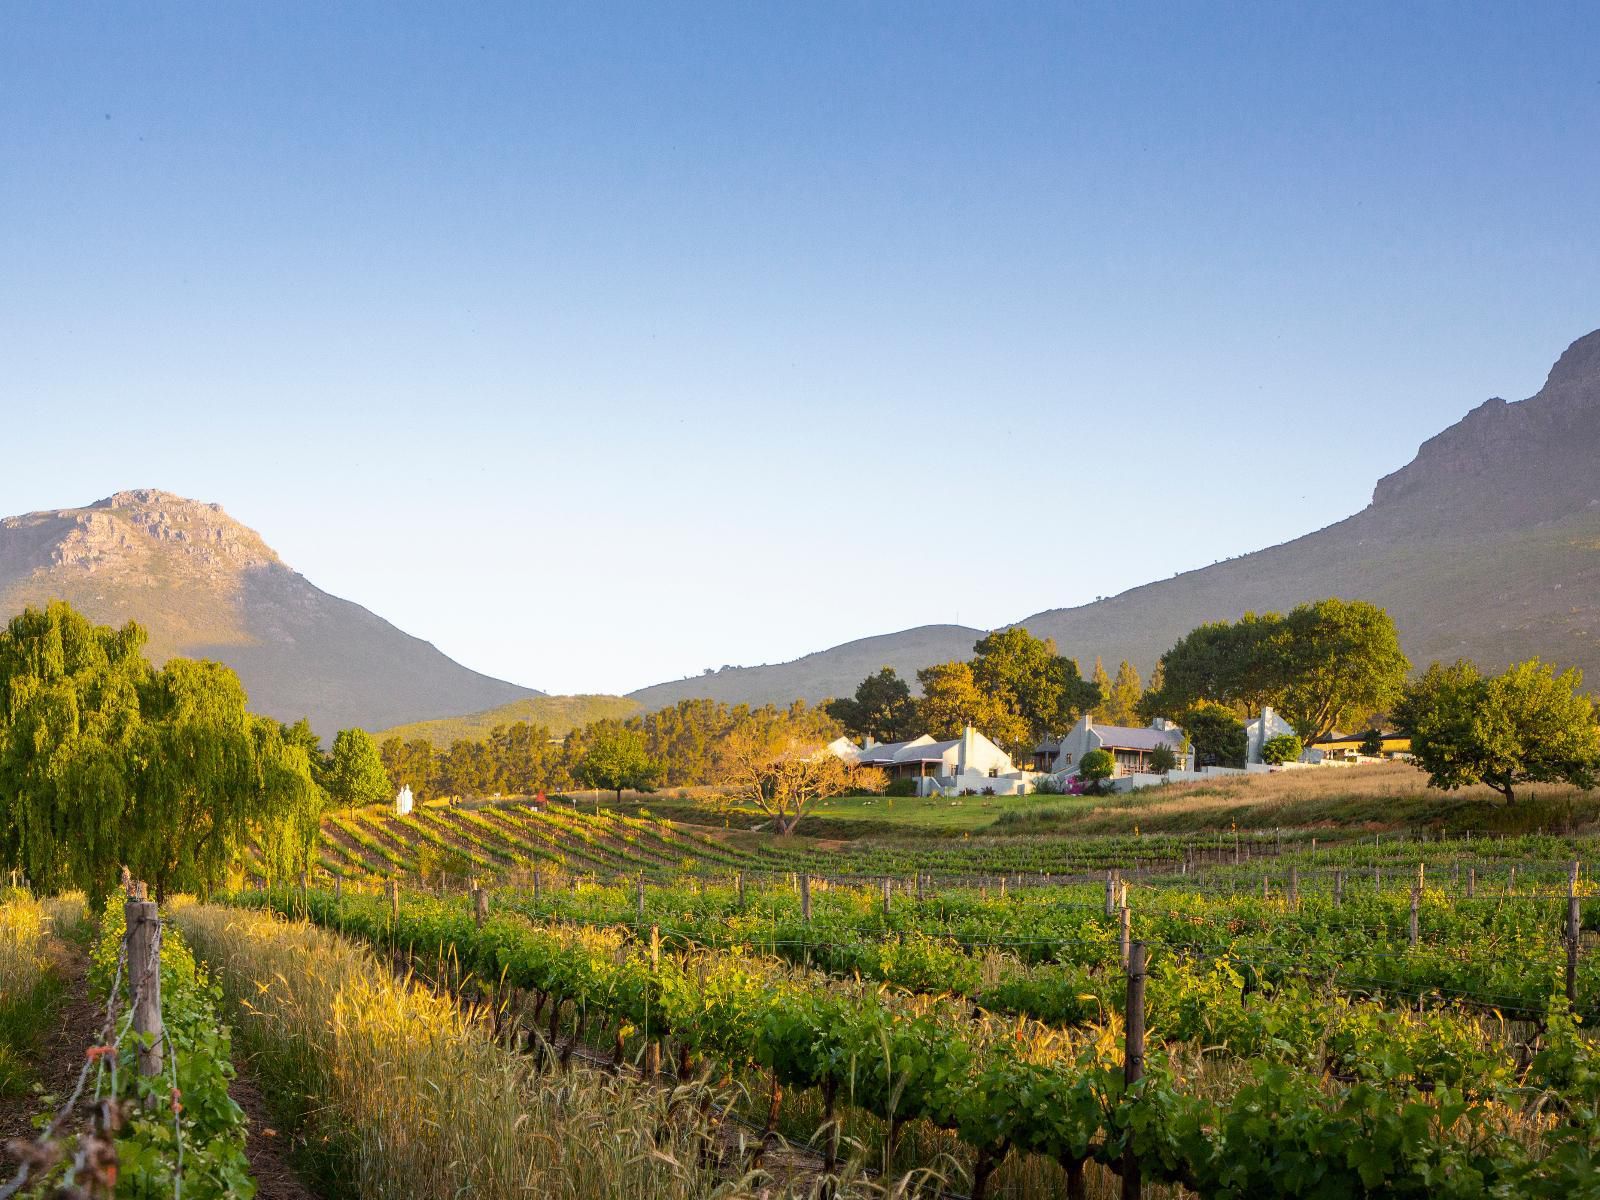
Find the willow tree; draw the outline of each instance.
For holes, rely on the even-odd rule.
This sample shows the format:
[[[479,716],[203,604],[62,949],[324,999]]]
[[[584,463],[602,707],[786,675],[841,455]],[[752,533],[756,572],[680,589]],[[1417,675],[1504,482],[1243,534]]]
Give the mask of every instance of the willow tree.
[[[118,631],[94,624],[59,601],[43,609],[27,609],[0,632],[0,852],[8,863],[21,869],[37,889],[48,892],[79,885],[99,896],[111,888],[121,858],[122,819],[133,794],[141,726],[141,695],[152,673],[142,654],[145,633],[131,622]]]
[[[159,899],[175,888],[211,889],[237,861],[248,838],[279,844],[285,822],[305,841],[305,811],[315,788],[303,752],[285,747],[277,726],[247,713],[245,693],[236,676],[222,664],[174,659],[155,672],[142,656],[144,632],[131,623],[119,631],[93,624],[65,604],[54,603],[44,610],[27,610],[0,633],[0,852],[43,892],[78,886],[97,898],[109,893],[123,864],[154,887]]]

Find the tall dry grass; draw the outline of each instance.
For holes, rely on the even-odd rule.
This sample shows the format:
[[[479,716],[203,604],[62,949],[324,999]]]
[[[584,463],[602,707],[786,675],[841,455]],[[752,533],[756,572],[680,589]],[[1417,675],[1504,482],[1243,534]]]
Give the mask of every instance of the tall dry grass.
[[[1230,830],[1311,827],[1331,830],[1434,829],[1513,835],[1538,832],[1583,833],[1600,823],[1600,792],[1585,792],[1562,785],[1533,785],[1519,790],[1517,804],[1508,806],[1498,794],[1483,786],[1445,792],[1427,787],[1428,776],[1411,764],[1395,762],[1372,765],[1302,769],[1151,787],[1096,799],[1074,798],[1002,817],[987,832],[1015,835],[1069,831],[1075,835],[1101,834],[1214,832]]]
[[[81,894],[40,902],[24,889],[8,889],[0,900],[0,1095],[25,1092],[34,1079],[30,1063],[44,1031],[54,1019],[66,984],[60,967],[62,951],[54,936],[58,932],[70,934],[84,921],[86,911]]]
[[[772,1181],[718,1179],[713,1156],[701,1154],[710,1130],[698,1104],[663,1090],[584,1068],[543,1074],[537,1061],[495,1042],[484,1022],[452,1000],[401,980],[369,952],[315,927],[219,906],[175,906],[172,917],[197,954],[209,963],[235,1010],[237,1039],[261,1082],[296,1118],[301,1133],[352,1194],[367,1200],[549,1197],[570,1200],[667,1200],[744,1195]]]

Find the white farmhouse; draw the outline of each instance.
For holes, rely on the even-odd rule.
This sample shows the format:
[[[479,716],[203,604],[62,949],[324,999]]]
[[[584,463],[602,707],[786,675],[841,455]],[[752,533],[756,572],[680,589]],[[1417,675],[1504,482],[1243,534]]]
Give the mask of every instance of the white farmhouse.
[[[960,738],[937,742],[929,734],[907,741],[879,744],[869,737],[860,748],[842,738],[827,749],[854,765],[883,769],[893,780],[911,778],[918,780],[918,795],[955,795],[967,789],[977,793],[989,788],[997,795],[1026,794],[1030,789],[1034,773],[1020,770],[1002,748],[968,725]]]
[[[1149,774],[1151,754],[1159,747],[1165,746],[1174,753],[1177,771],[1193,771],[1194,755],[1182,730],[1172,723],[1160,718],[1144,729],[1095,724],[1092,714],[1085,714],[1067,735],[1061,739],[1054,765],[1054,773],[1064,778],[1074,775],[1084,755],[1093,750],[1102,749],[1111,753],[1115,762],[1115,777]]]
[[[1263,764],[1262,749],[1267,742],[1276,737],[1296,734],[1295,729],[1269,706],[1265,706],[1259,717],[1245,724],[1247,743],[1246,764]],[[1301,762],[1320,762],[1324,756],[1321,750],[1308,750],[1302,755]]]

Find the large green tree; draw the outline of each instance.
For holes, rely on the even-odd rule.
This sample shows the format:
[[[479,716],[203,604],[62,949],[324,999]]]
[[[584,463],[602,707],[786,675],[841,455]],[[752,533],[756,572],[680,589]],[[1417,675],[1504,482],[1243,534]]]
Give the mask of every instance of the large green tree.
[[[1411,666],[1401,649],[1395,624],[1384,609],[1366,602],[1330,598],[1293,608],[1263,652],[1273,661],[1269,672],[1277,677],[1276,704],[1307,746],[1342,726],[1390,706],[1400,694]]]
[[[884,666],[877,672],[864,678],[851,698],[834,700],[824,706],[828,715],[840,722],[847,734],[857,738],[873,737],[882,743],[900,741],[918,735],[918,711],[909,686],[891,666]]]
[[[379,803],[390,798],[389,780],[379,749],[370,734],[361,729],[347,729],[336,733],[326,771],[326,789],[331,801],[337,805],[353,809],[363,805]]]
[[[1245,767],[1248,750],[1248,739],[1244,725],[1228,706],[1202,700],[1182,714],[1179,720],[1194,750],[1196,766]]]
[[[1141,723],[1139,708],[1143,693],[1143,685],[1137,670],[1129,661],[1123,660],[1120,664],[1115,678],[1109,685],[1099,712],[1107,723],[1114,726],[1135,727]]]
[[[1161,657],[1151,688],[1140,702],[1139,711],[1145,717],[1165,716],[1174,719],[1201,701],[1226,705],[1252,715],[1274,700],[1281,688],[1280,659],[1274,645],[1282,629],[1283,618],[1276,614],[1247,613],[1237,622],[1222,621],[1202,624],[1185,635]]]
[[[989,727],[973,722],[978,728],[1007,749],[1014,757],[1025,758],[1039,741],[1070,728],[1082,713],[1090,709],[1102,699],[1100,689],[1081,676],[1076,660],[1060,655],[1054,640],[1034,637],[1024,628],[1016,627],[989,633],[975,643],[971,669],[974,686],[995,705],[998,714],[989,718]]]
[[[592,787],[614,791],[619,802],[624,789],[644,790],[653,786],[659,774],[658,765],[649,756],[643,735],[637,730],[615,722],[603,722],[594,730],[583,758],[578,764],[576,774],[580,781]]]
[[[247,840],[269,844],[282,862],[305,861],[316,835],[306,813],[317,808],[319,794],[303,749],[286,742],[279,724],[250,714],[238,678],[222,664],[174,658],[156,672],[143,657],[144,632],[134,623],[117,630],[95,625],[63,602],[19,614],[0,635],[0,850],[44,892],[79,886],[98,899],[109,892],[124,864],[163,897],[174,889],[210,890],[238,863]]]
[[[923,693],[918,708],[921,729],[936,739],[947,740],[961,736],[969,724],[1004,747],[1025,743],[1029,736],[1028,724],[1007,706],[1000,696],[978,685],[972,663],[964,661],[955,661],[923,668],[916,674]]]
[[[1582,675],[1574,670],[1556,674],[1551,667],[1534,659],[1514,666],[1500,676],[1484,677],[1474,664],[1463,660],[1450,665],[1436,664],[1406,688],[1392,715],[1396,726],[1410,738],[1413,761],[1430,775],[1429,785],[1448,790],[1479,783],[1492,787],[1512,804],[1518,785],[1534,782],[1564,782],[1587,789],[1593,787],[1600,764],[1600,735],[1591,701],[1582,691]]]

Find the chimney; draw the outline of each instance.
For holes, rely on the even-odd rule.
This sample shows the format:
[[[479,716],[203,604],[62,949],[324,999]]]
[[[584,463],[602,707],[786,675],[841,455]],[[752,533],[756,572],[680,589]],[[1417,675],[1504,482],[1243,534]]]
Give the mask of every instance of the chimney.
[[[874,748],[877,744],[875,737],[869,734],[864,737],[862,749],[867,750]]]

